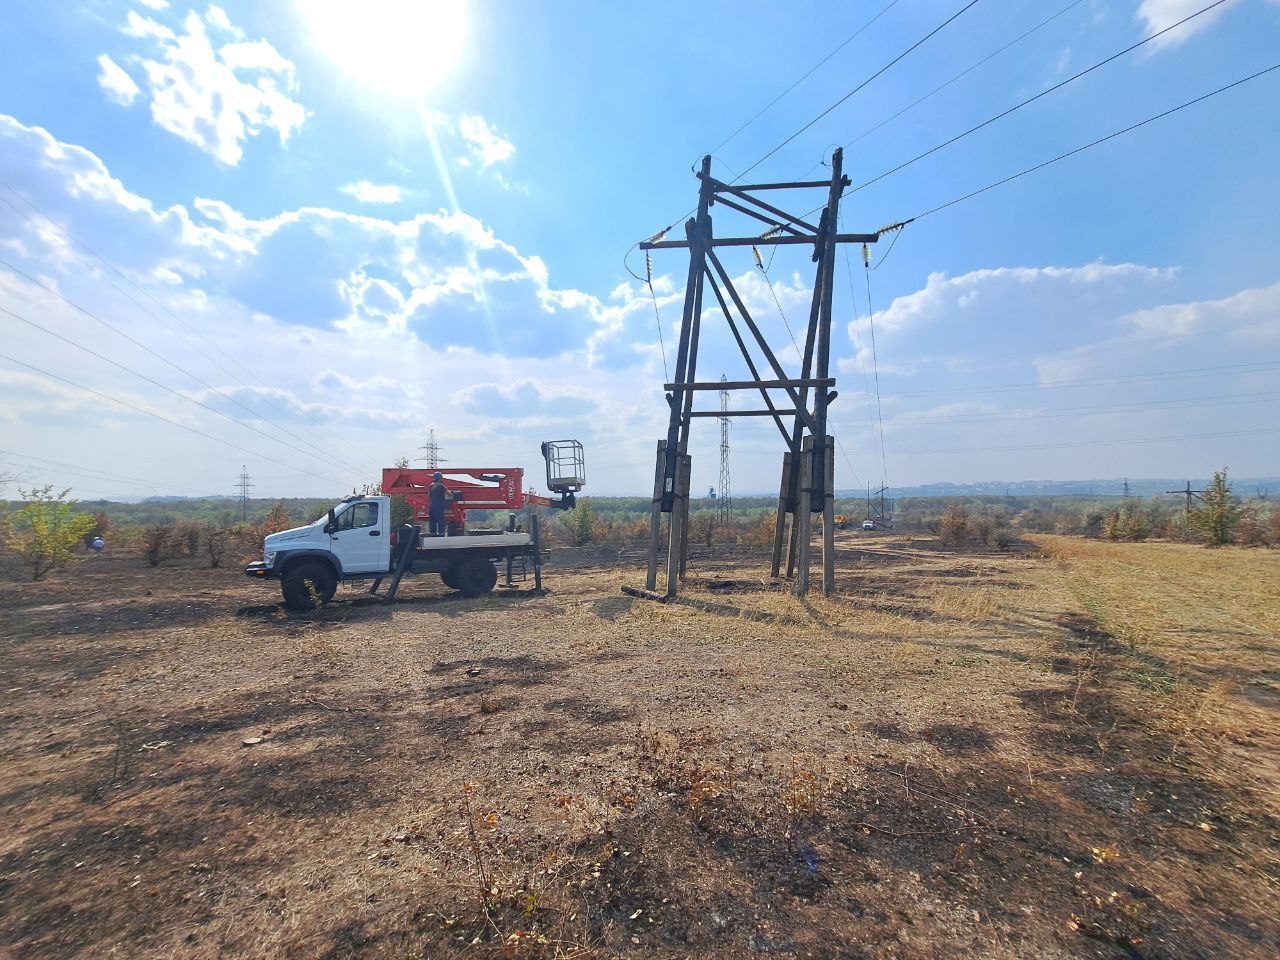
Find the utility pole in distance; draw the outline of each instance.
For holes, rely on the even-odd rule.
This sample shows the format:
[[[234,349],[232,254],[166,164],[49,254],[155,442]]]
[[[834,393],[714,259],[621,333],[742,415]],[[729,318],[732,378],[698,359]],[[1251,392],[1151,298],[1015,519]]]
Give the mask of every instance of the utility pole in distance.
[[[1184,541],[1187,537],[1189,532],[1189,524],[1190,514],[1192,510],[1193,500],[1202,498],[1204,490],[1193,490],[1188,480],[1183,490],[1174,490],[1164,491],[1168,494],[1181,494],[1185,495],[1185,506],[1183,528]]]
[[[247,472],[247,466],[242,464],[242,470],[237,480],[237,486],[241,503],[242,511],[242,522],[247,522],[247,514],[248,494],[253,485],[250,477]]]
[[[439,467],[439,465],[448,461],[440,456],[440,445],[437,441],[435,436],[434,429],[430,429],[426,443],[420,449],[424,452],[424,456],[418,459],[425,461],[427,468],[433,470]]]
[[[729,453],[729,391],[723,388],[720,392],[720,407],[722,415],[720,419],[720,472],[718,489],[719,521],[722,525],[731,519],[732,505]],[[721,383],[727,382],[727,377],[722,374]]]

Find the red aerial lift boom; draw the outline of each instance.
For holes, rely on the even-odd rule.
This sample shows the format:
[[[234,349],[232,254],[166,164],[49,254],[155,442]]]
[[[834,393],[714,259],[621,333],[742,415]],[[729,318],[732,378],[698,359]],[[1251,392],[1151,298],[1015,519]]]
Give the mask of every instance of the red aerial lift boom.
[[[438,471],[448,492],[446,511],[447,528],[451,535],[465,532],[466,513],[476,510],[501,510],[518,511],[533,505],[569,510],[576,505],[576,493],[586,482],[581,443],[575,441],[549,441],[541,445],[547,468],[547,488],[561,495],[558,500],[535,494],[524,489],[524,469],[519,467],[497,468],[384,468],[382,478],[382,493],[389,496],[404,495],[412,508],[414,524],[427,522],[429,502],[428,489]]]

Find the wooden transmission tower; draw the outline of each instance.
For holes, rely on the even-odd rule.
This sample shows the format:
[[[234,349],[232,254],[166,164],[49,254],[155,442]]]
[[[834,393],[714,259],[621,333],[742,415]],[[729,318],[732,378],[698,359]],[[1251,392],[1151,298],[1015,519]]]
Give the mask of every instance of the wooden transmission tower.
[[[688,451],[689,428],[695,418],[761,416],[773,419],[784,444],[771,570],[778,577],[785,551],[787,576],[795,575],[795,593],[808,592],[812,513],[823,513],[823,593],[834,591],[833,497],[834,477],[833,439],[828,433],[827,407],[836,398],[834,378],[829,376],[833,293],[838,243],[875,243],[881,234],[842,234],[838,232],[840,196],[850,181],[842,174],[842,149],[832,154],[830,180],[732,185],[712,176],[710,155],[702,159],[696,215],[685,222],[685,240],[663,240],[661,234],[639,245],[642,250],[688,249],[689,265],[673,382],[664,385],[671,414],[667,435],[657,448],[646,588],[656,590],[662,513],[670,515],[666,595],[674,598],[687,563],[690,458]],[[816,269],[807,331],[799,377],[788,376],[747,308],[718,255],[719,247],[810,245]],[[700,329],[708,290],[745,360],[752,379],[741,381],[696,381]],[[757,196],[772,191],[804,191],[814,189],[827,191],[817,224],[777,207]],[[758,391],[765,407],[759,409],[693,410],[695,394],[708,391]],[[765,225],[765,232],[757,236],[714,236],[710,209],[717,205]],[[763,375],[748,344],[749,337],[768,369]]]

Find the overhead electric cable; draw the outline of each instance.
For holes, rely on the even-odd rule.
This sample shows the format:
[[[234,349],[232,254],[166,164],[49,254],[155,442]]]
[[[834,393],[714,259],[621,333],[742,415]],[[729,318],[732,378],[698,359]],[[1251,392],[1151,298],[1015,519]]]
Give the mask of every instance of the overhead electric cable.
[[[743,177],[775,154],[895,65],[978,3],[980,0],[971,0],[967,4],[872,74],[749,166],[743,172]]]
[[[1135,401],[1065,407],[1044,411],[1014,409],[984,414],[959,414],[952,416],[926,417],[894,417],[891,422],[896,426],[980,423],[1050,419],[1069,417],[1109,415],[1119,412],[1137,413],[1166,411],[1170,409],[1199,409],[1209,407],[1247,405],[1280,402],[1280,393],[1269,392],[1258,394],[1235,395],[1201,398],[1181,398],[1165,401]],[[852,423],[852,421],[837,421],[843,423]]]
[[[874,73],[813,119],[757,160],[741,174],[735,177],[732,182],[736,183],[762,163],[866,86],[884,73],[976,4],[980,0],[971,0],[967,5],[936,27]],[[640,245],[638,240],[628,249],[623,258],[624,270],[637,281],[644,282],[630,267],[628,260],[631,253]],[[690,210],[671,224],[651,237],[650,240],[663,236],[675,227],[676,223],[692,214],[694,210]]]
[[[822,59],[736,129],[710,151],[713,155],[733,140],[744,130],[753,123],[831,59],[897,4],[900,0],[891,1]]]
[[[863,343],[860,329],[858,303],[853,281],[852,269],[847,244],[840,245],[844,255],[850,299],[850,308],[853,314],[852,322],[857,360],[864,386],[864,395],[869,399],[872,393],[870,383],[865,366]],[[867,407],[868,422],[874,436],[876,427],[875,412],[868,402]],[[838,222],[842,229],[843,212],[841,213]]]
[[[1226,373],[1234,375],[1267,372],[1280,368],[1280,360],[1274,361],[1257,361],[1249,363],[1158,371],[1146,374],[1135,374],[1106,377],[1066,379],[978,387],[952,388],[896,392],[887,395],[895,398],[921,396],[962,395],[1048,389],[1059,389],[1098,385],[1107,385],[1189,379]]]
[[[1125,445],[1137,443],[1155,443],[1192,440],[1211,440],[1215,439],[1265,435],[1280,433],[1280,427],[1261,429],[1164,436],[1082,441],[1064,441],[991,447],[943,448],[924,450],[894,450],[895,456],[930,455],[939,455],[965,453],[984,453],[1027,450]]]
[[[273,463],[294,472],[316,477],[345,486],[343,482],[287,463],[236,444],[159,414],[102,392],[8,355],[0,353],[0,358],[108,401],[169,424],[262,460]]]
[[[133,280],[66,227],[55,220],[10,184],[0,180],[0,185],[50,225],[193,334],[237,367],[260,387],[271,390],[265,382],[224,350]],[[103,277],[109,285],[145,313],[150,316],[229,377],[246,388],[254,389],[221,363],[171,326],[108,278]],[[274,426],[283,433],[293,436],[293,432],[263,414],[233,400],[240,406]],[[286,418],[290,415],[269,397],[259,394],[260,401],[281,416]],[[35,220],[1,195],[0,201],[35,226]],[[333,454],[302,437],[296,438],[327,457]],[[364,456],[347,442],[343,444],[358,456]]]
[[[256,433],[274,443],[279,443],[307,457],[315,456],[308,451],[279,439],[253,426],[211,406],[130,367],[100,353],[4,307],[0,307],[1,312],[16,319],[98,359],[222,418]]]
[[[999,180],[916,215],[905,223],[911,223],[1016,180],[1128,133],[1253,80],[1280,69],[1280,62],[1136,123]]]
[[[193,488],[177,487],[171,484],[103,471],[83,464],[73,464],[0,449],[0,457],[7,458],[13,465],[22,469],[32,469],[40,471],[84,476],[91,480],[133,483],[171,491],[178,490],[192,494],[199,493]],[[33,464],[18,463],[14,458],[37,462]]]
[[[1230,0],[1214,0],[1214,2],[1168,26],[1121,50],[999,113],[938,144],[908,160],[857,186],[851,192],[860,191],[953,144],[1028,105],[1048,95],[1183,25]]]
[[[926,101],[944,89],[1011,48],[1079,5],[1086,0],[1073,0],[1050,16],[1040,21],[1034,26],[971,65],[890,116],[871,127],[844,145],[846,149],[892,122]]]
[[[869,248],[865,243],[863,247],[864,268],[868,309],[868,317],[872,354],[877,418],[882,468],[882,483],[887,485],[887,464],[885,450],[880,384],[878,372],[878,362],[870,281],[870,271]]]

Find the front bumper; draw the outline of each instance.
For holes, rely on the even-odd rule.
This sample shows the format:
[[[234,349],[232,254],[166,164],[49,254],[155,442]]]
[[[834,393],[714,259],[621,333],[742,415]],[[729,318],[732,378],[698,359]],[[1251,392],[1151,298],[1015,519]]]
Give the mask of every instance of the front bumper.
[[[267,564],[263,561],[255,561],[246,565],[243,572],[248,577],[255,579],[271,579],[275,578],[275,572],[272,567]]]

